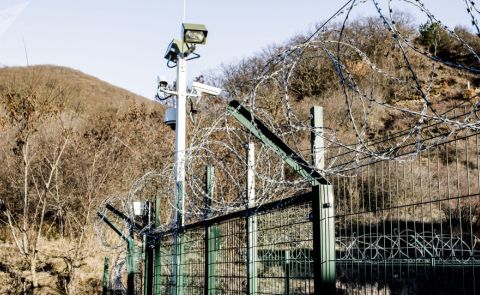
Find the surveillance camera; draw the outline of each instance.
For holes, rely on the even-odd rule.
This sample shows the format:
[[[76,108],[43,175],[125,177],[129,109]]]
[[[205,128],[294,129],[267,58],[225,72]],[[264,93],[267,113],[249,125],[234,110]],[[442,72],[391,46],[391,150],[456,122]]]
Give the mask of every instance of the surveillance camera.
[[[157,78],[159,87],[166,87],[168,86],[168,82],[165,76],[160,76]]]
[[[196,91],[198,94],[205,93],[217,96],[221,93],[222,89],[211,86],[201,83],[197,82],[193,82],[192,85],[192,86]]]

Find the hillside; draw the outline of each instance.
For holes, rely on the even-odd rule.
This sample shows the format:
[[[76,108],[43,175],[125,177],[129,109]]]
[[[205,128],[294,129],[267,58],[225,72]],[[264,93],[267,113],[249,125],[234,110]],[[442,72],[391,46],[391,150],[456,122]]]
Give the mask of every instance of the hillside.
[[[0,260],[0,293],[16,294],[32,285],[40,294],[60,294],[66,292],[81,294],[96,294],[100,288],[103,254],[97,240],[93,223],[98,206],[109,196],[127,194],[132,182],[148,171],[162,169],[170,161],[172,145],[166,145],[164,141],[175,134],[163,124],[164,106],[72,69],[52,66],[37,66],[21,68],[0,68],[0,163]]]
[[[70,100],[65,101],[66,106],[80,113],[88,114],[99,113],[109,109],[117,109],[124,113],[132,103],[143,103],[150,108],[155,106],[159,109],[159,105],[150,100],[128,91],[107,83],[99,79],[76,70],[64,67],[49,65],[40,65],[42,66],[18,67],[8,67],[0,68],[0,77],[2,87],[9,85],[30,83],[32,86],[37,85],[44,89],[56,85],[60,85],[66,91],[71,92]]]

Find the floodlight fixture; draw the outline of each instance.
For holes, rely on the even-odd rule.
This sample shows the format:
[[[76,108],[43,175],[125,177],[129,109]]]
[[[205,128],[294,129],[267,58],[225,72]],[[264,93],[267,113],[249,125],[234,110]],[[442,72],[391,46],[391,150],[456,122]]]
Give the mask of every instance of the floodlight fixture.
[[[171,43],[170,43],[168,47],[165,55],[164,58],[168,60],[168,63],[172,62],[176,64],[179,58],[185,58],[189,56],[191,54],[195,55],[193,56],[195,57],[187,59],[189,60],[194,59],[200,57],[199,55],[194,52],[195,48],[195,44],[188,44],[182,41],[177,39],[173,39]],[[171,67],[176,67],[174,66],[168,66]]]
[[[183,52],[184,43],[180,40],[176,39],[173,39],[169,45],[165,54],[164,58],[168,60],[170,62],[176,62],[178,58]]]
[[[183,41],[187,44],[205,44],[208,32],[208,31],[205,25],[201,24],[183,23],[182,26],[182,33]]]

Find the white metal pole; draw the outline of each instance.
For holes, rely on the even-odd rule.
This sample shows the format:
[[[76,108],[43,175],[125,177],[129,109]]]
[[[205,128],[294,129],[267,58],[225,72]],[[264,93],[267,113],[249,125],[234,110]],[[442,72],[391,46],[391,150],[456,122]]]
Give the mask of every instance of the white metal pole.
[[[257,263],[258,259],[257,250],[257,219],[255,215],[253,215],[248,217],[247,223],[248,243],[248,256],[247,254],[248,264],[247,270],[248,278],[248,294],[252,295],[256,295],[258,287],[257,276]],[[254,143],[250,142],[247,147],[247,188],[248,204],[248,208],[252,208],[256,206],[255,193],[255,156]]]
[[[186,134],[186,98],[187,94],[186,77],[186,59],[182,56],[178,58],[177,65],[177,82],[176,121],[176,144],[175,179],[175,186],[174,190],[175,202],[175,210],[174,223],[178,230],[184,224],[184,216],[183,212],[184,208],[185,158]],[[183,246],[179,234],[177,233],[174,238],[174,244],[173,263],[172,276],[176,281],[172,289],[172,294],[176,295],[183,284],[181,270],[180,271],[182,250]]]
[[[312,154],[313,160],[313,167],[321,172],[325,169],[325,151],[323,123],[323,107],[315,106],[311,110],[312,116],[313,139],[312,144],[313,156]]]
[[[254,168],[255,162],[255,158],[254,143],[250,142],[247,147],[247,185],[248,207],[251,207],[250,208],[255,206],[255,172]]]
[[[183,225],[184,223],[183,209],[184,205],[183,191],[185,179],[185,157],[186,135],[186,98],[187,94],[186,77],[186,62],[185,58],[178,58],[177,79],[177,94],[176,117],[176,154],[175,177],[175,192],[176,206],[178,211],[176,217],[176,221],[178,225]]]
[[[318,220],[315,220],[314,231],[319,231],[314,234],[314,246],[319,252],[315,254],[317,267],[315,265],[315,293],[319,293],[320,288],[327,294],[335,294],[336,267],[335,260],[335,230],[334,191],[332,185],[321,185],[313,189],[314,194],[314,206],[315,214],[318,215]],[[324,174],[325,166],[325,156],[326,152],[324,138],[323,107],[315,106],[311,109],[312,121],[312,149],[313,165],[320,173]]]

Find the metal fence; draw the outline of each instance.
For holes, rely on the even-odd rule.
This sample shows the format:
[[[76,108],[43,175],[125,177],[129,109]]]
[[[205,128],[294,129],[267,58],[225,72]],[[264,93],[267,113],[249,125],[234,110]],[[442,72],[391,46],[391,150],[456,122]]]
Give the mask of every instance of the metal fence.
[[[381,140],[371,142],[369,147],[377,156],[366,155],[360,158],[354,149],[343,146],[329,151],[331,168],[335,173],[327,179],[331,185],[316,185],[309,193],[205,220],[161,233],[153,243],[156,250],[155,267],[152,292],[156,294],[172,294],[175,285],[177,294],[324,294],[336,292],[342,294],[477,294],[480,288],[477,278],[480,268],[480,185],[479,132],[468,128],[452,130],[440,122],[427,122],[426,127],[406,141],[392,148],[392,141],[406,133],[399,132]],[[174,276],[175,264],[171,257],[175,246],[182,257],[178,275]],[[465,111],[446,114],[459,121],[472,114]],[[327,198],[331,189],[335,207]],[[173,243],[175,235],[180,237],[178,246]]]
[[[455,131],[441,122],[429,122],[418,136],[394,149],[381,146],[387,141],[393,142],[400,134],[395,134],[381,141],[372,143],[371,148],[377,152],[386,151],[397,160],[373,159],[367,156],[353,161],[351,152],[338,151],[334,156],[338,162],[337,169],[342,176],[336,176],[330,179],[335,189],[336,212],[335,216],[336,230],[337,287],[349,294],[363,293],[398,294],[477,294],[480,290],[477,279],[480,272],[480,201],[479,133],[466,128]],[[452,110],[447,116],[461,121],[472,113],[465,111]]]
[[[185,226],[183,230],[180,247],[182,256],[181,273],[178,278],[182,294],[248,294],[249,290],[256,289],[255,294],[314,294],[313,271],[313,227],[311,219],[312,205],[311,194],[307,194],[241,211]],[[157,260],[154,289],[156,294],[172,294],[172,287],[175,283],[172,273],[175,266],[172,262],[173,231],[163,234],[158,246],[161,253],[161,259]],[[255,222],[255,229],[250,232],[250,238],[256,236],[256,243],[249,247],[248,222]],[[249,263],[255,265],[255,269],[249,268]]]

